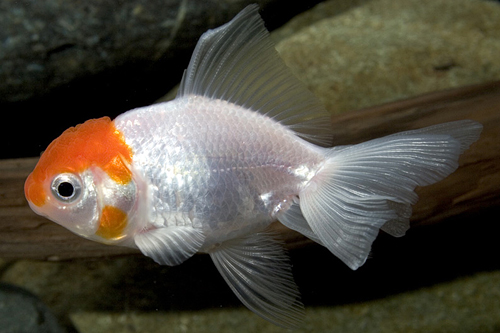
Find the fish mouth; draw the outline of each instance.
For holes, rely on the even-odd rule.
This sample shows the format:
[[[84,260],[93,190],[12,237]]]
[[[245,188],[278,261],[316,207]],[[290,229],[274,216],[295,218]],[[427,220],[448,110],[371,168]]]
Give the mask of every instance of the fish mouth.
[[[39,206],[36,205],[28,199],[28,204],[32,211],[38,215],[48,219],[50,220],[49,216],[42,211]]]
[[[33,173],[31,173],[26,180],[24,186],[24,191],[26,199],[34,211],[33,205],[38,207],[42,207],[46,202],[46,198],[45,191],[41,183],[36,181],[33,176]]]

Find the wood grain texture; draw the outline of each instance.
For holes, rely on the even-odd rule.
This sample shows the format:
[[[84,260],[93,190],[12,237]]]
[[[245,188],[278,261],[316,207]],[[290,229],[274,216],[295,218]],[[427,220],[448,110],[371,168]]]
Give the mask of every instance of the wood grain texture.
[[[494,82],[428,94],[419,97],[347,113],[332,119],[334,130],[334,145],[352,144],[406,130],[419,128],[444,122],[463,119],[471,119],[481,122],[484,126],[484,130],[479,141],[461,156],[459,169],[445,180],[433,185],[416,189],[421,199],[413,208],[412,226],[433,224],[466,214],[471,218],[487,209],[500,206],[500,82]],[[83,239],[52,222],[33,213],[25,201],[23,190],[24,180],[37,163],[37,158],[0,160],[0,258],[27,258],[49,260],[62,260],[76,258],[87,258],[138,253],[135,249],[113,246],[108,246]],[[283,235],[288,247],[293,248],[311,242],[302,236],[286,228],[278,223],[274,223],[273,228]]]

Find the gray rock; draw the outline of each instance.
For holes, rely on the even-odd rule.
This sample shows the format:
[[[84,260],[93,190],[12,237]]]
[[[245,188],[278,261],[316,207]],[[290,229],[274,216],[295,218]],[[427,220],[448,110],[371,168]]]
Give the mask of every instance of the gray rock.
[[[54,316],[50,311],[40,300],[30,293],[23,289],[15,286],[2,283],[0,286],[0,331],[4,333],[63,333],[64,331],[59,325]]]
[[[286,32],[291,25],[297,31],[277,44],[277,48],[284,60],[294,72],[322,101],[328,110],[336,114],[436,91],[500,79],[500,64],[498,60],[500,52],[500,4],[490,1],[450,0],[380,0],[366,1],[359,6],[335,16],[328,17],[328,13],[335,13],[338,9],[337,0],[322,2],[312,10],[302,14],[280,29]],[[302,29],[297,29],[298,23],[302,23]]]
[[[26,1],[0,1],[0,110],[11,117],[13,123],[23,123],[23,133],[30,134],[30,141],[22,142],[12,137],[18,132],[2,133],[2,142],[8,142],[0,157],[36,156],[63,130],[87,119],[107,115],[112,117],[134,107],[150,104],[179,82],[198,38],[205,31],[227,22],[249,3],[259,3],[266,22],[271,29],[283,23],[291,17],[320,1],[292,2],[285,0],[223,0],[189,1],[184,0],[70,1],[49,0],[43,1],[30,0]]]
[[[181,51],[189,49],[201,32],[227,21],[245,4],[241,2],[220,2],[219,7],[212,1],[200,1],[196,2],[155,0],[151,1],[98,1],[94,0],[81,2],[48,0],[50,1],[0,2],[0,39],[2,43],[0,50],[0,102],[9,102],[23,100],[44,94],[58,86],[66,84],[79,77],[95,75],[107,69],[123,66],[129,62],[147,67],[146,62],[153,63],[165,57],[170,58],[169,50]]]

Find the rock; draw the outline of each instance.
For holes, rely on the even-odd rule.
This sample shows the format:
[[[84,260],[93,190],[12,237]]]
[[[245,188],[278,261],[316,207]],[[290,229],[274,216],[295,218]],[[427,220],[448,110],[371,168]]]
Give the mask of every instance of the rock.
[[[160,0],[154,1],[135,0],[121,3],[96,1],[74,2],[65,2],[49,0],[42,3],[33,1],[25,2],[1,2],[0,7],[0,30],[2,45],[0,52],[0,102],[14,102],[45,94],[57,87],[71,82],[79,77],[88,77],[110,69],[129,65],[146,70],[157,61],[175,58],[175,53],[181,54],[192,48],[199,35],[211,27],[217,26],[231,19],[245,4],[226,1],[216,3],[212,1],[197,2]]]
[[[500,280],[500,271],[479,274],[469,277],[458,279],[447,284],[440,284],[417,291],[393,295],[388,298],[350,304],[342,306],[320,306],[307,310],[306,320],[303,328],[303,332],[363,332],[367,333],[384,332],[496,332],[499,322],[498,318],[500,314],[498,293],[499,289],[497,284]],[[100,332],[112,333],[118,330],[125,331],[133,326],[138,332],[163,332],[161,327],[167,327],[174,332],[208,332],[227,333],[234,332],[234,327],[238,327],[238,332],[281,332],[284,331],[260,320],[253,320],[244,308],[235,309],[227,308],[217,309],[206,309],[202,311],[164,312],[152,312],[147,316],[135,313],[130,314],[85,312],[75,314],[72,318],[81,333],[90,333],[96,331],[93,323],[100,322]]]
[[[2,283],[0,286],[0,330],[4,333],[63,333],[64,331],[48,308],[36,297],[24,289],[8,284]]]
[[[454,1],[442,0],[432,1],[404,0],[395,2],[390,0],[376,0],[344,12],[340,15],[324,18],[326,13],[334,12],[337,7],[337,1],[329,1],[320,4],[313,9],[300,15],[275,33],[280,34],[280,30],[287,30],[291,24],[296,32],[276,45],[282,57],[295,73],[324,103],[329,111],[336,113],[367,107],[434,91],[500,79],[500,63],[497,58],[500,53],[500,6],[497,2],[462,0]],[[301,22],[307,24],[301,30],[296,26]]]
[[[307,6],[319,1],[291,4],[284,0],[200,1],[163,0],[104,1],[92,0],[86,1],[30,0],[21,2],[7,0],[0,3],[0,109],[11,116],[14,123],[23,123],[25,131],[31,133],[34,139],[27,144],[21,144],[12,139],[0,157],[37,156],[61,130],[92,117],[107,115],[113,117],[122,112],[137,106],[149,104],[179,82],[198,38],[206,30],[222,25],[231,19],[246,5],[256,2],[261,6],[271,28],[282,23]],[[11,136],[3,134],[6,141]],[[45,124],[43,129],[39,128],[40,123]]]

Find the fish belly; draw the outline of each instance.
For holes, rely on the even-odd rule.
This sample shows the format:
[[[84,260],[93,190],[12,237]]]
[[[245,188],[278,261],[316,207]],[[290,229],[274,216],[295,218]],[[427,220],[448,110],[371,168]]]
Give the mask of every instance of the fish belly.
[[[202,229],[206,236],[204,248],[209,248],[215,244],[263,229],[272,222],[296,200],[298,193],[314,175],[323,160],[321,149],[297,137],[292,131],[269,118],[258,113],[224,101],[195,96],[189,96],[174,101],[132,110],[118,117],[115,121],[116,128],[123,133],[126,141],[133,151],[133,169],[149,182],[150,197],[148,222],[155,227],[187,225]]]

